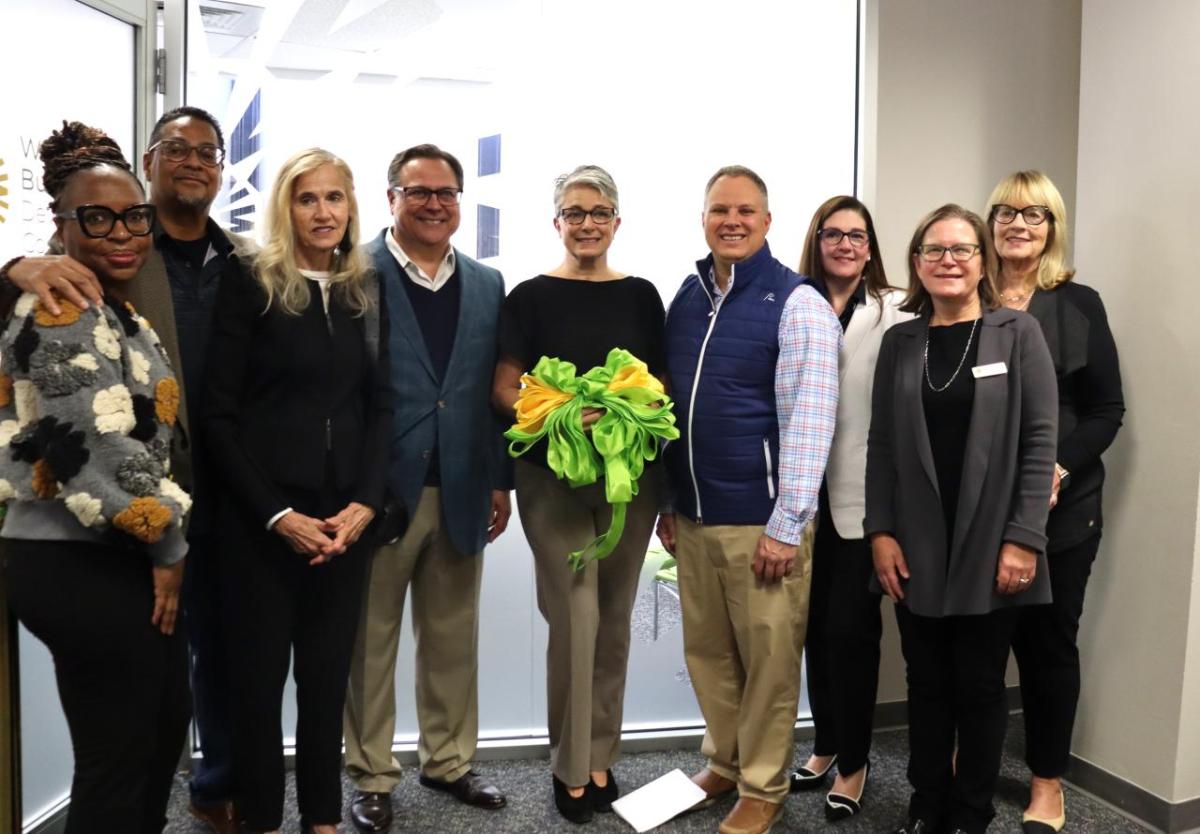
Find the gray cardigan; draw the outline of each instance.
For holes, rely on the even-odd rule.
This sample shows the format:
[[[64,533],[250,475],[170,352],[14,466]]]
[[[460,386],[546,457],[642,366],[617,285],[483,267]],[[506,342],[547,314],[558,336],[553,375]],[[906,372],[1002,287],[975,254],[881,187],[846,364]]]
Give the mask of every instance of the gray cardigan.
[[[912,576],[904,583],[905,603],[913,614],[930,617],[984,614],[999,608],[1050,602],[1050,588],[1045,551],[1045,533],[1056,448],[1058,400],[1054,366],[1037,321],[1024,313],[1003,308],[985,313],[980,327],[977,368],[1004,362],[1005,372],[977,378],[952,543],[947,543],[933,459],[923,410],[924,360],[928,315],[892,327],[884,336],[876,369],[868,442],[865,535],[886,532],[896,536]],[[1038,551],[1037,575],[1028,590],[1012,596],[995,593],[995,582],[1000,546],[1007,541]]]

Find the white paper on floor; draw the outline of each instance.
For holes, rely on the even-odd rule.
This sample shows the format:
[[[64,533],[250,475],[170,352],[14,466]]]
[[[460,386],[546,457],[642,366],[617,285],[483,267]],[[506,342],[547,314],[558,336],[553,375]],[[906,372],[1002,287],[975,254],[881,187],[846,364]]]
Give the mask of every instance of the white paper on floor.
[[[706,798],[705,792],[680,770],[675,769],[615,801],[612,808],[639,833],[648,831],[664,823]]]

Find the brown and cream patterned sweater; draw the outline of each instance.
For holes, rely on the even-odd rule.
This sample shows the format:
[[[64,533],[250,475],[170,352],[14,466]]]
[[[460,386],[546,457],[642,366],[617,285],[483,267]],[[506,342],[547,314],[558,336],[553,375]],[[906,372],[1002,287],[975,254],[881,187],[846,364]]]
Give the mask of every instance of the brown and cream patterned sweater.
[[[8,504],[2,537],[13,539],[98,541],[144,548],[158,565],[175,563],[187,554],[182,525],[192,500],[169,476],[169,449],[180,401],[179,387],[161,343],[148,322],[129,305],[108,297],[104,305],[83,310],[61,299],[62,313],[55,317],[31,294],[24,294],[0,334],[0,501]]]

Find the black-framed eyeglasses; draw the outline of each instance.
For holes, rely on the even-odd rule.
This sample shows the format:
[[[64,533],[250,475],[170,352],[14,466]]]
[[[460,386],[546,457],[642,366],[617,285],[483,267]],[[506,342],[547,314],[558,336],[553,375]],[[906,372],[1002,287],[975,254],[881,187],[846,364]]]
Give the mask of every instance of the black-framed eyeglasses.
[[[391,190],[400,195],[410,204],[420,206],[427,204],[431,196],[435,195],[439,204],[448,207],[457,205],[462,191],[454,188],[431,189],[423,186],[413,186],[409,187],[397,186],[392,186]]]
[[[1008,224],[1013,222],[1018,214],[1022,216],[1026,224],[1034,226],[1042,224],[1048,218],[1052,218],[1053,214],[1048,206],[1040,205],[1031,205],[1021,209],[1005,204],[997,204],[992,207],[991,213],[994,220],[1002,224]]]
[[[576,207],[561,209],[558,216],[570,225],[581,225],[589,215],[596,225],[606,225],[612,222],[617,213],[615,209],[603,206],[598,206],[588,211]]]
[[[91,238],[103,238],[110,235],[119,219],[131,236],[145,236],[151,234],[156,216],[156,207],[150,204],[140,204],[132,206],[119,213],[105,206],[86,204],[81,204],[71,211],[56,213],[55,217],[64,220],[73,220],[77,221],[83,234]]]
[[[181,162],[187,159],[194,150],[201,163],[210,167],[215,167],[221,164],[225,157],[224,149],[212,144],[205,144],[194,146],[180,140],[166,139],[155,143],[148,148],[147,152],[157,150],[167,159],[174,162]]]
[[[949,252],[953,260],[960,263],[968,261],[982,250],[978,244],[957,244],[949,247],[937,245],[922,245],[917,247],[917,252],[926,262],[937,262],[942,260],[945,254]]]
[[[868,233],[861,230],[854,230],[847,232],[834,228],[822,228],[818,233],[818,237],[822,242],[831,246],[838,246],[844,238],[848,238],[853,248],[861,248],[868,245],[870,238]]]

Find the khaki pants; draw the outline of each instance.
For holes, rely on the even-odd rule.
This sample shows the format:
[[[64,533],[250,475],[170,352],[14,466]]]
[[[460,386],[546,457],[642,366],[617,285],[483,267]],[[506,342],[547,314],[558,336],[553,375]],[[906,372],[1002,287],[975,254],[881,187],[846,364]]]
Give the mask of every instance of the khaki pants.
[[[360,791],[389,792],[399,782],[400,768],[392,753],[395,724],[395,666],[406,592],[411,588],[416,656],[416,705],[420,734],[417,754],[424,775],[451,782],[468,772],[476,749],[478,726],[477,683],[478,618],[482,555],[457,552],[444,529],[439,488],[425,486],[407,532],[400,541],[378,548],[370,567],[360,625],[353,654],[344,719],[346,770]]]
[[[756,545],[765,528],[758,526],[700,526],[677,514],[677,549],[686,663],[707,728],[701,750],[715,773],[737,782],[740,795],[780,804],[789,791],[788,773],[793,755],[793,733],[797,714],[802,655],[807,619],[814,524],[805,530],[791,577],[766,585],[755,578],[752,567]]]
[[[606,530],[612,514],[601,483],[573,489],[543,466],[517,461],[515,474],[520,518],[535,558],[538,607],[549,626],[547,657],[547,701],[552,773],[569,786],[587,785],[590,771],[606,771],[618,757],[630,636],[630,621],[639,577],[656,516],[660,479],[659,467],[652,467],[639,482],[639,492],[627,509],[625,529],[617,548],[605,559],[590,563],[578,573],[568,565],[567,556]]]

